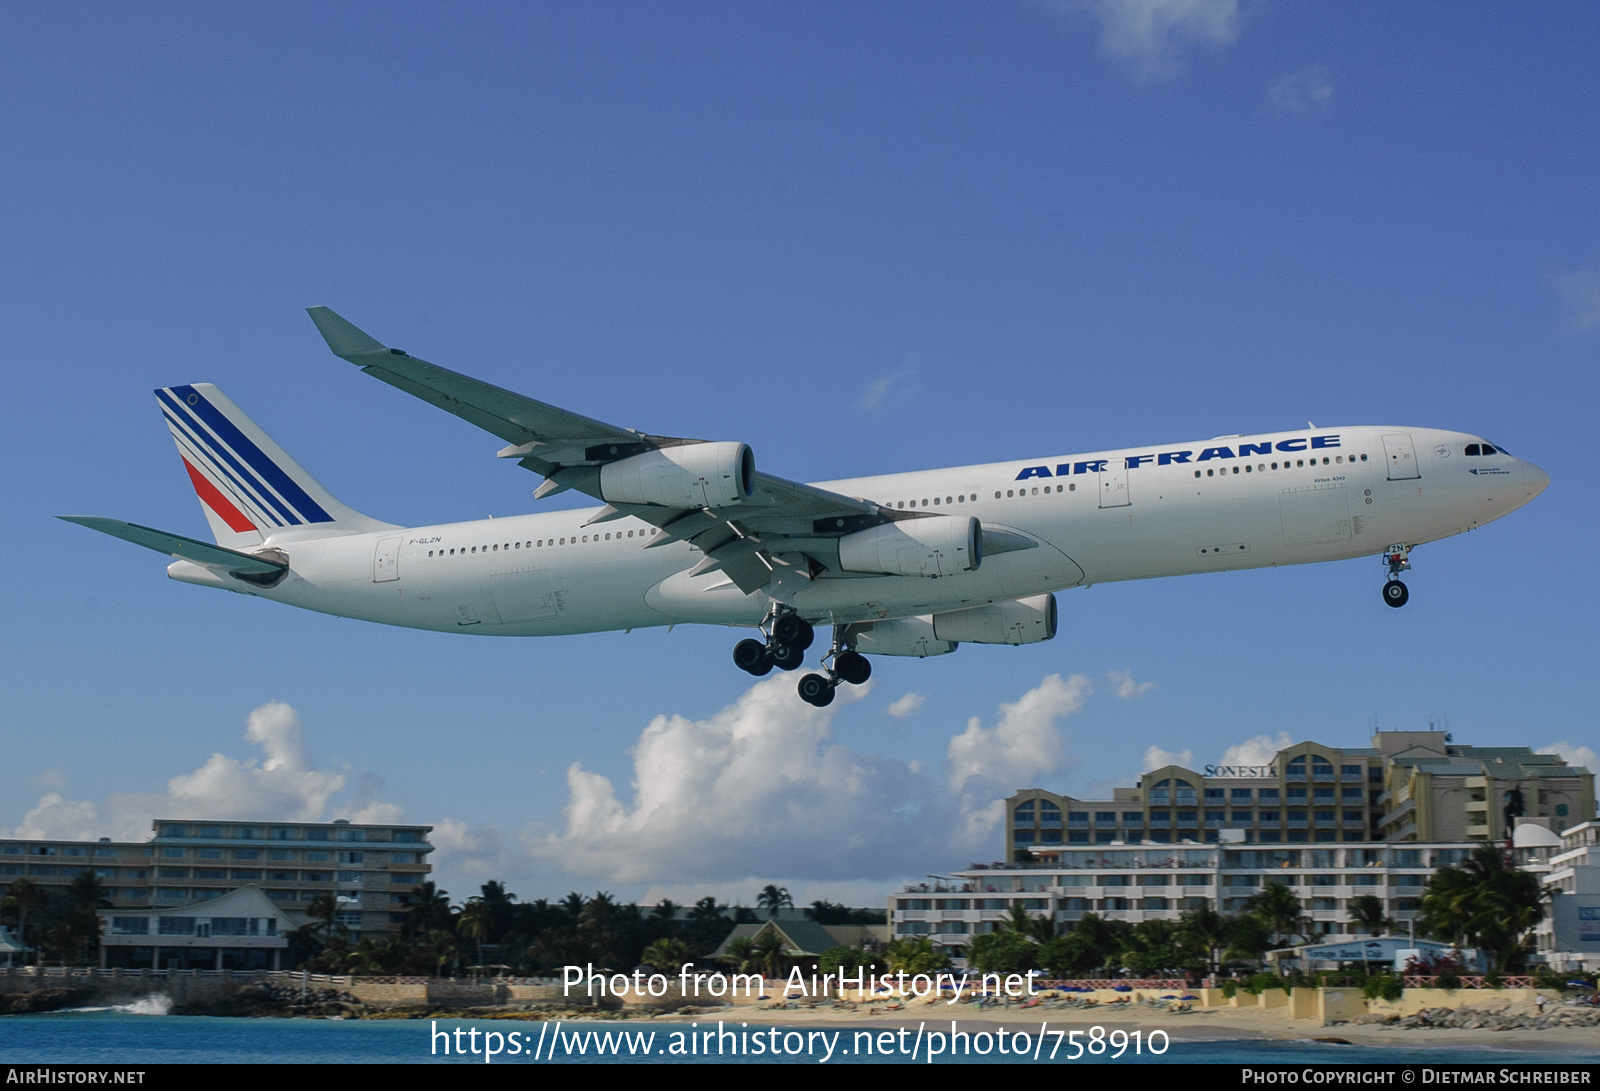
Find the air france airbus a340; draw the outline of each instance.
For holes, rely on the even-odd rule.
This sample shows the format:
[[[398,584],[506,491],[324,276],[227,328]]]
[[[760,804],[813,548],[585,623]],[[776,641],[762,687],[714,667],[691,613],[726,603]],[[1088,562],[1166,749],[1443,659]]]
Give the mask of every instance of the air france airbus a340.
[[[215,538],[215,545],[107,518],[70,517],[72,521],[173,556],[169,577],[340,616],[420,629],[508,636],[559,635],[693,622],[758,628],[762,635],[734,647],[736,665],[754,675],[800,667],[817,623],[832,626],[832,647],[798,688],[803,700],[826,706],[839,683],[860,684],[870,676],[869,654],[925,657],[952,652],[960,642],[1015,645],[1050,640],[1057,631],[1056,591],[1094,583],[1383,555],[1389,571],[1382,598],[1396,608],[1409,598],[1400,576],[1414,546],[1476,528],[1527,503],[1549,484],[1546,472],[1473,434],[1412,427],[1319,428],[808,484],[759,472],[749,445],[657,436],[608,425],[461,375],[381,344],[325,307],[308,312],[333,352],[371,375],[485,429],[509,444],[498,453],[543,476],[536,498],[576,488],[605,506],[407,529],[364,516],[341,504],[218,390],[209,383],[161,388],[156,396]]]

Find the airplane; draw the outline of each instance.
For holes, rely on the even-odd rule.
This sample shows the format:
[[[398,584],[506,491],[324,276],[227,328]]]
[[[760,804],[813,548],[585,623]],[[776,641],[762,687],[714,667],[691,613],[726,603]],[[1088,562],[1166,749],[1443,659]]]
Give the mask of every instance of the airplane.
[[[954,652],[960,643],[1024,645],[1050,640],[1058,630],[1057,592],[1097,583],[1381,556],[1388,573],[1381,594],[1389,607],[1405,606],[1410,592],[1400,579],[1416,546],[1479,527],[1531,501],[1549,485],[1546,471],[1473,434],[1427,428],[1372,426],[1306,429],[805,484],[760,471],[748,443],[665,437],[606,424],[440,367],[375,340],[328,308],[307,310],[332,352],[378,379],[489,431],[507,444],[497,455],[543,476],[536,499],[575,489],[603,506],[431,526],[401,527],[360,514],[338,501],[215,386],[203,383],[160,388],[156,397],[213,535],[212,543],[104,517],[60,517],[171,556],[168,577],[339,616],[433,631],[506,636],[547,636],[693,623],[757,629],[732,652],[737,666],[755,676],[800,668],[819,624],[832,626],[831,647],[797,686],[801,699],[819,707],[832,703],[837,685],[867,682],[871,655],[926,657]]]

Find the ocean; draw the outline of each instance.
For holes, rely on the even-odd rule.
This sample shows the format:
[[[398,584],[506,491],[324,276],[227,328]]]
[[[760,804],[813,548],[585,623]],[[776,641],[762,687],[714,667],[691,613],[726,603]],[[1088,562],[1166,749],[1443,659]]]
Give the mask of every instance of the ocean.
[[[130,1066],[173,1063],[261,1064],[282,1063],[487,1063],[509,1064],[556,1063],[950,1063],[1090,1063],[1483,1064],[1600,1063],[1600,1047],[1579,1053],[1520,1050],[1488,1046],[1408,1044],[1400,1031],[1389,1046],[1342,1045],[1302,1040],[1270,1041],[1238,1038],[1174,1039],[1168,1043],[1079,1037],[1070,1042],[1047,1026],[1007,1028],[1002,1037],[991,1024],[958,1027],[972,1037],[951,1039],[949,1022],[932,1023],[919,1035],[915,1028],[783,1026],[645,1021],[572,1023],[535,1023],[499,1020],[364,1020],[224,1018],[168,1015],[158,999],[117,1007],[0,1017],[0,1064],[86,1063]]]

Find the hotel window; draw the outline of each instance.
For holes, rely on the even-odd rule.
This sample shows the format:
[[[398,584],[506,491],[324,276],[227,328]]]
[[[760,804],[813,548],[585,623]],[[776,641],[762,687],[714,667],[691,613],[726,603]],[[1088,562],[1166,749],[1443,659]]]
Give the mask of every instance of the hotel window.
[[[1233,788],[1231,791],[1231,798],[1235,805],[1243,804],[1248,805],[1252,798],[1252,789],[1248,788]]]

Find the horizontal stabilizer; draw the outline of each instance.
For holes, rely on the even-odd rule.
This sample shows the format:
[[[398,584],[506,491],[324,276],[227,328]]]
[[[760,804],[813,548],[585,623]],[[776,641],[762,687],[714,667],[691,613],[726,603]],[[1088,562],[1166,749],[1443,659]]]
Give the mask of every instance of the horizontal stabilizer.
[[[143,546],[154,551],[187,560],[205,567],[248,576],[270,576],[283,572],[288,566],[286,562],[236,551],[190,538],[110,518],[59,516],[64,520]]]

